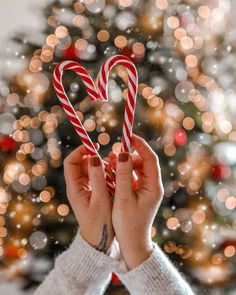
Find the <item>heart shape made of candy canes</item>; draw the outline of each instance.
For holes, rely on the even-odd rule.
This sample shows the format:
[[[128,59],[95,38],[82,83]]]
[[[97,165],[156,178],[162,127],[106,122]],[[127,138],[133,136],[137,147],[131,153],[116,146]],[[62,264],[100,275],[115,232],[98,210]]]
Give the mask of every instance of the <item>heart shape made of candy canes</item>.
[[[82,80],[87,90],[90,100],[93,101],[99,100],[108,101],[108,83],[109,73],[114,66],[118,64],[122,65],[126,68],[128,75],[128,93],[126,101],[123,127],[121,151],[130,152],[130,142],[132,134],[132,131],[138,86],[138,76],[136,68],[132,60],[125,56],[121,55],[116,55],[107,59],[102,65],[97,77],[96,82],[93,81],[88,71],[80,64],[74,61],[67,60],[60,63],[55,67],[53,74],[53,83],[57,96],[76,131],[91,156],[96,155],[102,160],[101,158],[83,125],[76,113],[64,89],[62,80],[63,72],[66,70],[72,70],[78,74]],[[107,164],[104,160],[107,186],[110,192],[114,195],[115,191],[115,181],[108,172],[107,168]]]

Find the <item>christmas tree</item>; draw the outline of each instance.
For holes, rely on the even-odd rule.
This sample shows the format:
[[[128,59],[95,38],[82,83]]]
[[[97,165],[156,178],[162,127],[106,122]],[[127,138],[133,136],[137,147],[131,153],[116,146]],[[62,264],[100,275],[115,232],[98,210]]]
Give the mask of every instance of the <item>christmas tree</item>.
[[[8,82],[9,92],[1,101],[0,129],[1,167],[0,202],[0,266],[7,278],[22,277],[25,283],[24,289],[28,289],[40,283],[53,265],[53,259],[68,247],[77,229],[77,224],[66,197],[63,169],[63,159],[81,142],[59,103],[52,85],[52,75],[56,64],[67,59],[81,63],[95,79],[103,61],[110,56],[120,54],[130,57],[136,65],[139,77],[139,87],[135,117],[134,132],[146,139],[159,156],[165,190],[165,196],[153,226],[153,240],[159,244],[199,294],[232,294],[234,287],[236,252],[236,217],[235,213],[236,201],[236,156],[235,85],[234,81],[235,65],[235,38],[230,13],[232,2],[223,0],[205,1],[158,0],[154,1],[122,0],[113,1],[97,0],[80,1],[62,0],[53,3],[44,10],[48,25],[45,34],[45,44],[40,48],[34,44],[24,43],[25,53],[29,64]],[[90,102],[82,81],[75,73],[67,71],[63,76],[63,85],[69,97],[92,140],[101,144],[100,154],[104,157],[111,151],[119,153],[125,101],[127,93],[127,71],[118,64],[110,74],[109,87],[110,102]],[[129,294],[114,274],[106,294]],[[15,40],[21,42],[22,37]]]

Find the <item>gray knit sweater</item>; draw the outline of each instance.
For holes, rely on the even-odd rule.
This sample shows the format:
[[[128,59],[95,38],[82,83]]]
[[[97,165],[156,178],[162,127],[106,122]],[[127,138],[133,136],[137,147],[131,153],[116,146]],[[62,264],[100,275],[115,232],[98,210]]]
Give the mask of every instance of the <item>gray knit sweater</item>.
[[[118,243],[115,241],[110,249],[108,255],[101,253],[87,243],[78,232],[69,249],[56,258],[55,267],[49,274],[41,285],[37,289],[33,295],[100,295],[104,293],[111,278],[111,273],[115,272],[132,295],[194,295],[190,287],[160,248],[153,242],[154,249],[152,255],[144,262],[135,269],[128,271],[119,253]]]

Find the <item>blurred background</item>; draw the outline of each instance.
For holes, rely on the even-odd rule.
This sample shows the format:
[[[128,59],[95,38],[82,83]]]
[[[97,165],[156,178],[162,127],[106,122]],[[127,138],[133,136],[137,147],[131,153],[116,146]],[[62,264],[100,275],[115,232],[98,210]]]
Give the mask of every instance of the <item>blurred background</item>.
[[[102,63],[110,55],[122,54],[131,58],[137,67],[139,78],[139,87],[135,117],[134,132],[146,139],[160,157],[165,191],[165,196],[153,226],[152,235],[179,270],[186,276],[196,294],[218,295],[236,295],[236,80],[236,26],[235,22],[236,1],[224,0],[91,0],[31,1],[1,0],[0,27],[0,134],[0,294],[32,294],[35,288],[44,278],[53,266],[54,258],[67,248],[76,233],[77,225],[66,197],[63,173],[63,159],[81,142],[60,105],[52,85],[52,74],[56,64],[67,59],[78,61],[88,69],[94,80]],[[66,71],[63,76],[64,87],[92,140],[100,143],[102,156],[106,156],[110,150],[119,153],[125,103],[127,92],[127,71],[119,64],[111,71],[109,83],[110,102],[90,102],[82,82],[75,73]],[[106,294],[129,294],[114,274]]]

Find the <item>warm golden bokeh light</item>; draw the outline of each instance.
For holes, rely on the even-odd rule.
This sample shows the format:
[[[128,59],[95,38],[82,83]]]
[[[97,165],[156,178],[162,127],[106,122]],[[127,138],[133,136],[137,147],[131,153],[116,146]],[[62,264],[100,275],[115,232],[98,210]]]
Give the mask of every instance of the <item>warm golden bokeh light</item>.
[[[114,44],[117,46],[115,47],[121,48],[125,48],[123,47],[127,46],[128,42],[126,37],[121,35],[117,36],[114,40]]]
[[[106,30],[100,30],[97,34],[97,39],[101,42],[105,42],[109,40],[110,36],[109,32]]]
[[[102,145],[107,145],[110,141],[110,135],[107,133],[100,133],[98,137],[98,142]]]
[[[192,67],[196,67],[198,64],[198,60],[196,56],[194,55],[187,55],[185,59],[185,62],[187,66]]]
[[[193,129],[195,125],[195,120],[194,122],[193,118],[189,117],[185,117],[183,121],[183,127],[187,130],[191,130]]]
[[[192,218],[194,223],[197,224],[202,224],[205,220],[205,215],[204,211],[200,210],[198,210],[194,212]]]
[[[205,5],[203,5],[204,6],[201,6],[198,8],[198,12],[199,16],[205,19],[209,18],[211,15],[211,11],[209,7]]]
[[[228,197],[225,201],[225,205],[227,209],[232,210],[236,208],[236,198],[233,196]]]
[[[51,198],[50,193],[47,191],[42,191],[39,196],[41,201],[47,203],[45,202],[49,202]]]
[[[80,39],[82,38],[78,39],[75,43],[75,46],[77,50],[82,51],[84,51],[88,45],[88,42],[84,39]]]
[[[69,213],[69,208],[66,204],[62,204],[58,206],[57,211],[59,215],[63,216],[63,217],[68,215]]]
[[[231,246],[227,246],[224,250],[224,254],[226,258],[227,256],[229,258],[234,256],[236,252],[236,251],[235,247],[230,245]]]
[[[172,230],[176,230],[179,226],[180,225],[179,222],[178,218],[174,217],[172,217],[168,219],[166,223],[167,227]]]
[[[64,26],[58,26],[55,31],[55,35],[59,38],[64,38],[68,33],[68,29]]]
[[[181,40],[182,38],[186,36],[186,31],[182,28],[178,28],[174,31],[174,35],[177,40]]]
[[[119,154],[121,150],[121,143],[119,142],[117,142],[113,144],[112,147],[112,151],[117,154]]]
[[[180,24],[179,25],[179,20],[178,18],[174,16],[170,16],[169,18],[168,16],[167,23],[168,27],[172,29],[176,29],[178,28]]]
[[[156,7],[161,10],[164,10],[168,8],[168,1],[166,0],[156,0]]]
[[[91,132],[95,130],[96,126],[96,125],[95,121],[91,119],[87,119],[84,123],[84,128],[89,132]]]
[[[133,0],[118,0],[119,4],[120,6],[121,4],[121,6],[126,8],[131,6],[133,2]]]
[[[58,43],[58,39],[56,35],[52,34],[48,36],[46,40],[47,45],[49,45],[49,46],[53,47]]]
[[[190,37],[186,36],[185,36],[180,39],[180,43],[183,49],[188,50],[192,48],[193,46],[193,41]]]

